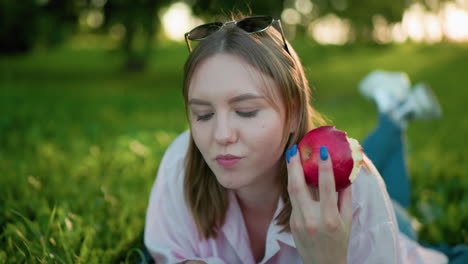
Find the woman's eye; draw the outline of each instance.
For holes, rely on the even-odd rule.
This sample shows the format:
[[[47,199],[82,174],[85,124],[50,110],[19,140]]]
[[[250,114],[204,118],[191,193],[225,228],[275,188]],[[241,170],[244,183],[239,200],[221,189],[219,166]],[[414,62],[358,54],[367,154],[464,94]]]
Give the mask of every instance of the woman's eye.
[[[209,114],[201,115],[197,115],[197,121],[206,121],[210,119],[211,119],[211,118],[214,114],[215,113],[211,113]]]
[[[260,110],[253,110],[255,111],[244,112],[240,111],[236,111],[236,112],[239,116],[248,118],[255,117],[259,111]],[[200,115],[196,115],[197,121],[207,121],[211,119],[213,117],[214,113],[208,113],[210,114]]]
[[[248,118],[255,117],[257,114],[259,110],[253,110],[255,111],[246,112],[236,111],[237,114],[242,117],[246,117]]]

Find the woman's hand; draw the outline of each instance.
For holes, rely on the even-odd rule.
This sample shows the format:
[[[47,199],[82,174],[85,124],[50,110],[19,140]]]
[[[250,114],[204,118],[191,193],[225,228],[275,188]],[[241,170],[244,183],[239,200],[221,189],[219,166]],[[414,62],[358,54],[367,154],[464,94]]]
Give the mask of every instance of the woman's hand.
[[[304,263],[346,263],[347,259],[347,255],[348,243],[352,220],[351,187],[349,187],[340,192],[337,198],[331,160],[328,156],[327,147],[321,147],[320,152],[320,158],[318,162],[319,172],[319,189],[311,187],[306,184],[300,159],[296,144],[286,154],[288,161],[288,190],[292,206],[292,211],[290,221],[291,230],[295,243]]]

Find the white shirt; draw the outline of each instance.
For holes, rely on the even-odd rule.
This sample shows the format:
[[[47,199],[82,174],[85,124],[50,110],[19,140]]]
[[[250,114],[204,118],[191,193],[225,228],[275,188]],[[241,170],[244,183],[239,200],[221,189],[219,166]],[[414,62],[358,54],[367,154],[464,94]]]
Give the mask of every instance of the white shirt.
[[[160,164],[157,177],[151,193],[147,212],[144,238],[146,246],[158,264],[163,263],[178,263],[187,260],[200,260],[210,263],[244,263],[251,264],[255,263],[250,247],[248,235],[239,205],[233,191],[229,191],[229,206],[226,216],[226,220],[216,238],[204,239],[199,239],[196,227],[184,199],[183,185],[184,177],[184,160],[188,147],[190,134],[187,130],[175,140],[167,150]],[[417,242],[411,240],[403,234],[399,232],[392,205],[381,176],[372,165],[369,170],[363,166],[359,172],[356,180],[352,185],[352,198],[353,218],[347,257],[348,263],[377,263],[381,264],[390,263],[447,263],[447,258],[442,253],[421,247]],[[272,220],[268,229],[264,257],[260,263],[303,263],[297,250],[291,233],[287,232],[280,233],[281,227]],[[280,198],[273,220],[283,208],[283,203]]]

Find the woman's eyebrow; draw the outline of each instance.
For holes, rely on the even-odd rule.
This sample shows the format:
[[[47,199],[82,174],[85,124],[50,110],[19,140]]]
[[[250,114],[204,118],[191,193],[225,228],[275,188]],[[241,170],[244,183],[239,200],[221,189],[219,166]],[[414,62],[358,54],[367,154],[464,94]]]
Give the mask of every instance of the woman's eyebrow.
[[[262,96],[250,93],[246,93],[246,94],[239,95],[229,99],[228,103],[230,104],[241,101],[245,100],[254,99],[263,99],[264,97]],[[193,98],[189,100],[188,104],[191,105],[200,105],[209,106],[212,104],[207,101],[206,101],[199,99]]]
[[[191,105],[204,105],[208,106],[212,105],[208,102],[203,100],[193,98],[189,100],[188,104]]]
[[[241,101],[245,100],[254,99],[261,99],[265,97],[258,95],[250,93],[248,93],[237,96],[234,97],[228,100],[229,104],[230,104]]]

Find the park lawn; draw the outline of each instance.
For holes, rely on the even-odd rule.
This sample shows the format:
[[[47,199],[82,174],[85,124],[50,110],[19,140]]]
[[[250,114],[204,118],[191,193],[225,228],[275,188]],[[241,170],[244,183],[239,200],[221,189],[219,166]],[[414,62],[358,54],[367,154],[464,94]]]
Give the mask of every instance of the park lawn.
[[[167,43],[159,46],[151,58],[148,71],[141,73],[128,73],[121,71],[122,58],[118,52],[99,48],[79,48],[69,45],[47,52],[43,51],[27,56],[0,57],[0,263],[39,262],[78,263],[117,263],[136,258],[140,247],[148,198],[163,151],[179,133],[187,129],[181,90],[183,62],[187,55],[186,47],[181,44]],[[412,123],[408,130],[409,167],[413,185],[411,212],[421,224],[419,235],[425,242],[468,243],[468,196],[463,194],[468,187],[467,143],[468,117],[464,109],[468,79],[468,44],[404,45],[361,47],[322,47],[305,40],[294,43],[314,87],[314,105],[339,128],[347,131],[350,136],[361,139],[375,126],[377,114],[373,105],[358,94],[356,84],[372,69],[401,70],[408,72],[414,82],[425,81],[431,84],[441,101],[445,116],[438,121]]]

